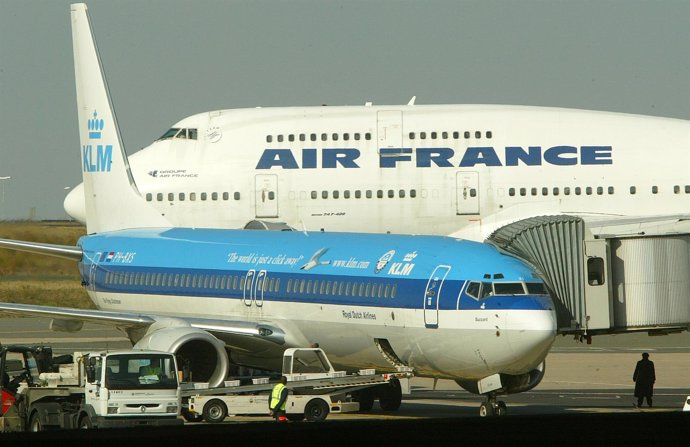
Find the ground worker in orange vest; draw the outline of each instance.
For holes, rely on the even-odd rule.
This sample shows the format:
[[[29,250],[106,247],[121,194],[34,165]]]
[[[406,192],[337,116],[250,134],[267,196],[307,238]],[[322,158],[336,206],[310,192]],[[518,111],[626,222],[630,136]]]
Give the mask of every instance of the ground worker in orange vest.
[[[288,390],[286,386],[287,380],[286,376],[281,376],[279,383],[275,385],[272,391],[269,406],[270,414],[279,422],[283,422],[287,421],[286,414],[286,405],[288,394]]]

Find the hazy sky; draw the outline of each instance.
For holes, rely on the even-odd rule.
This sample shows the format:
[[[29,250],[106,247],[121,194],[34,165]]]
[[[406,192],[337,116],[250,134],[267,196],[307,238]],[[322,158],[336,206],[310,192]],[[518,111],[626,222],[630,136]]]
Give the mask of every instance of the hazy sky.
[[[383,104],[403,104],[416,94],[417,104],[460,103],[520,104],[581,108],[690,119],[690,0],[643,1],[639,0],[466,0],[372,1],[346,0],[126,1],[100,0],[87,3],[126,149],[130,154],[149,144],[179,119],[199,112],[238,107],[304,105]],[[28,218],[33,207],[37,218],[65,218],[62,203],[67,188],[81,182],[69,6],[70,0],[0,0],[0,176],[12,176],[11,180],[1,182],[0,219]]]

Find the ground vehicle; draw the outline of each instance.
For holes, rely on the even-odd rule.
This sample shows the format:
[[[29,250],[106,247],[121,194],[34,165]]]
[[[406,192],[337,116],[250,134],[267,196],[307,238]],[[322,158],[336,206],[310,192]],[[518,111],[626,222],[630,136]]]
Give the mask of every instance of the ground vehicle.
[[[3,412],[1,424],[3,431],[39,431],[56,428],[126,427],[146,425],[177,425],[183,422],[178,417],[180,409],[180,397],[177,367],[174,355],[166,352],[135,350],[85,353],[77,352],[58,363],[53,361],[51,348],[22,347],[0,347],[0,366],[5,373],[2,380]],[[12,386],[21,381],[19,388]],[[9,381],[10,374],[16,378]]]
[[[292,348],[285,351],[283,359],[283,373],[288,379],[287,387],[290,391],[286,407],[288,419],[297,420],[322,421],[332,412],[354,412],[359,410],[361,397],[368,396],[373,401],[373,396],[391,395],[396,410],[400,403],[400,384],[397,375],[376,374],[374,370],[363,370],[354,375],[346,375],[344,371],[335,371],[323,350],[316,348]],[[268,378],[254,379],[254,383],[242,386],[239,381],[226,382],[227,387],[211,389],[191,389],[183,390],[183,414],[188,421],[204,420],[213,423],[220,423],[229,415],[268,415],[270,391],[276,383],[269,383]],[[370,402],[367,409],[371,408]]]

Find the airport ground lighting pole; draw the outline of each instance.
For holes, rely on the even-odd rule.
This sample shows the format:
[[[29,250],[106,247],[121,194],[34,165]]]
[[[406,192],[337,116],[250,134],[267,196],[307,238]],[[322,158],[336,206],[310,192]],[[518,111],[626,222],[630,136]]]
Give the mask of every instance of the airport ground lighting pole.
[[[5,219],[5,212],[4,208],[5,198],[5,181],[10,180],[12,176],[0,176],[0,181],[2,184],[2,200],[1,204],[2,208],[2,213],[0,216],[4,221]]]

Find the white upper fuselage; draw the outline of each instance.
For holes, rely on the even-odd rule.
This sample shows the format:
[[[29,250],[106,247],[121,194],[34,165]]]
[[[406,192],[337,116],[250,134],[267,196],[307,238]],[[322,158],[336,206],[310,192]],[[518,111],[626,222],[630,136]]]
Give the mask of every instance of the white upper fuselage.
[[[455,234],[478,241],[503,224],[535,215],[565,213],[604,217],[669,215],[688,212],[690,182],[685,167],[690,160],[690,121],[568,109],[509,106],[449,105],[445,106],[369,106],[235,109],[194,115],[174,124],[174,129],[195,129],[184,138],[161,139],[130,157],[133,173],[141,194],[173,224],[183,226],[236,228],[253,219],[284,221],[293,226],[313,230],[443,234]],[[77,219],[83,218],[82,190],[78,187],[66,200],[66,210]]]

